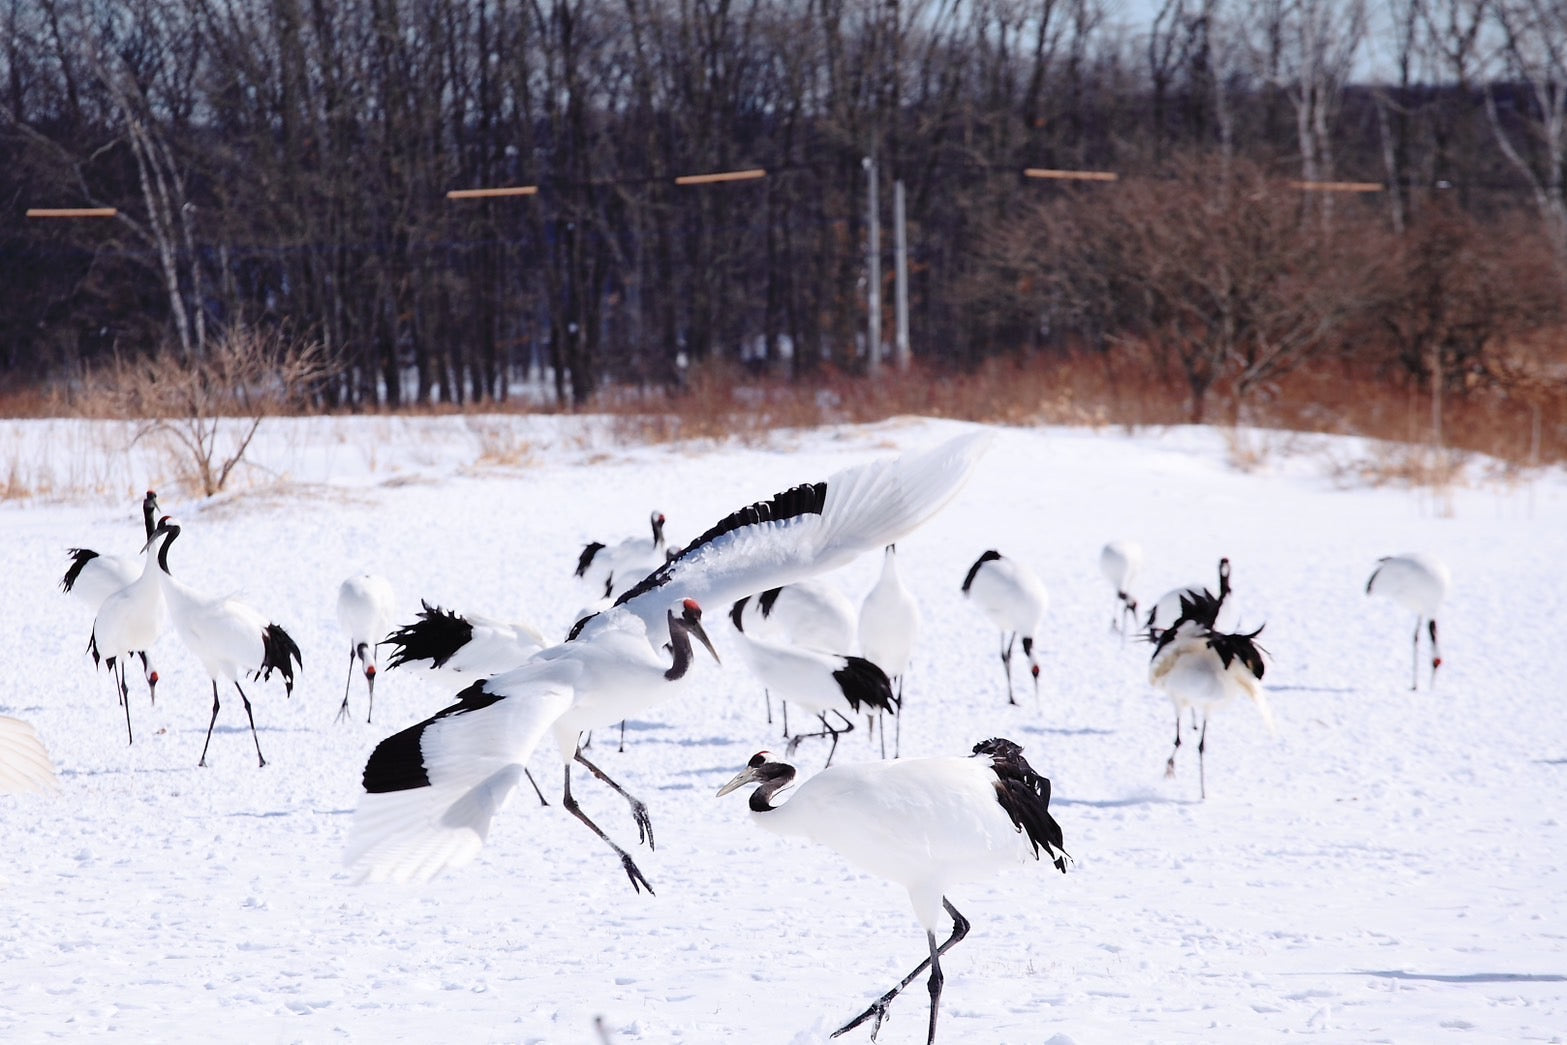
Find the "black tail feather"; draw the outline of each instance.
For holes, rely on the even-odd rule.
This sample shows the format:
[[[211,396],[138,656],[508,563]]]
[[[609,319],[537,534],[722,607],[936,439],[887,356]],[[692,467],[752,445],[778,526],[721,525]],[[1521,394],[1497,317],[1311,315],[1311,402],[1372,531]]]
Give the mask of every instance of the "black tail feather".
[[[60,585],[62,592],[69,593],[73,587],[88,562],[100,555],[92,549],[78,548],[71,548],[68,553],[71,558],[71,564],[63,577]]]
[[[864,658],[856,656],[846,656],[844,667],[833,672],[833,677],[839,684],[852,710],[858,711],[865,707],[896,713],[897,707],[889,678],[879,666]]]
[[[1064,850],[1062,829],[1048,811],[1051,788],[1049,780],[1035,772],[1022,755],[1022,748],[1014,742],[1004,738],[993,738],[974,745],[973,753],[989,755],[997,778],[995,785],[999,802],[1019,831],[1026,832],[1037,858],[1043,845],[1047,857],[1064,873],[1069,856]]]
[[[388,635],[384,643],[395,647],[387,662],[389,669],[419,661],[429,661],[432,668],[440,668],[465,645],[471,640],[473,631],[472,624],[458,613],[431,606],[426,600],[420,600],[423,607],[416,622],[402,627]]]
[[[584,546],[583,550],[580,554],[574,575],[579,578],[584,577],[597,553],[606,547],[602,542],[593,542]]]
[[[263,629],[262,638],[264,651],[261,666],[252,677],[264,680],[270,679],[271,672],[277,670],[284,677],[287,695],[291,696],[294,683],[294,663],[302,668],[302,659],[299,648],[293,639],[278,625],[274,623]]]

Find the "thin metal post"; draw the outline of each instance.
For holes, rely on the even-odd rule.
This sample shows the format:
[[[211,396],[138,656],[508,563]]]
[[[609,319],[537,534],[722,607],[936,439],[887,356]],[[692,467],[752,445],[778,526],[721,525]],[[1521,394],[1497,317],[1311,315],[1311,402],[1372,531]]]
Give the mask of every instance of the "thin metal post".
[[[881,350],[881,305],[880,238],[877,165],[875,159],[867,156],[863,161],[868,180],[868,282],[867,295],[868,317],[867,352],[867,371],[870,376],[875,376],[879,373]]]
[[[895,262],[895,334],[894,361],[898,370],[903,373],[909,368],[911,360],[908,313],[908,278],[905,206],[905,186],[901,178],[894,182]]]

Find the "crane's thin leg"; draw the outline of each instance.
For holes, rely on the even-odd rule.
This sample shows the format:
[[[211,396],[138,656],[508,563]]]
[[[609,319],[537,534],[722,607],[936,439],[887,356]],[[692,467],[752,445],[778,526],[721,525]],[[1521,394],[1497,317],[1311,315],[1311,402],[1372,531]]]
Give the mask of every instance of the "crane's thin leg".
[[[767,724],[772,724],[773,720],[770,696],[770,690],[764,687],[764,699],[766,708]]]
[[[823,767],[830,766],[838,743],[838,739],[841,734],[853,731],[854,723],[839,712],[834,711],[845,722],[844,728],[840,730],[834,730],[827,721],[825,713],[818,715],[824,730],[813,733],[795,735],[790,740],[786,750],[787,755],[792,756],[801,741],[806,738],[823,737],[831,736],[832,744],[827,761]]]
[[[367,690],[367,724],[371,724],[373,716],[373,704],[376,674],[373,666],[366,672]]]
[[[1204,801],[1206,797],[1204,760],[1206,729],[1208,723],[1206,713],[1203,718],[1198,747],[1200,788],[1200,796]]]
[[[1166,778],[1173,778],[1175,774],[1175,758],[1181,743],[1181,716],[1177,707],[1175,718],[1175,739],[1172,751],[1167,761],[1165,774]]]
[[[525,768],[524,771],[528,781],[533,788],[542,806],[547,807],[549,804],[543,795],[536,781],[532,776],[530,771]]]
[[[351,644],[348,666],[348,675],[343,699],[336,717],[334,721],[344,721],[349,713],[349,695],[351,687],[356,657],[356,653]]]
[[[1437,636],[1437,624],[1434,618],[1429,621],[1428,625],[1431,642],[1432,652],[1431,685],[1433,689],[1437,670],[1440,666],[1442,661],[1440,654]]]
[[[1005,640],[1000,654],[1006,676],[1009,705],[1016,705],[1013,693],[1010,670],[1010,664],[1016,633],[1003,633]]]
[[[943,898],[943,905],[954,921],[952,934],[940,947],[935,946],[934,933],[927,933],[932,953],[918,965],[896,986],[883,995],[860,1015],[833,1033],[831,1037],[837,1037],[854,1028],[874,1016],[875,1020],[871,1036],[873,1041],[887,1012],[888,1007],[896,995],[951,948],[968,934],[970,924],[947,899]],[[929,1042],[933,1042],[937,1006],[940,990],[940,984],[944,978],[939,971],[939,964],[935,964],[932,973],[932,1007]]]
[[[206,766],[205,760],[213,729],[220,705],[217,683],[215,677],[212,681],[213,699],[212,715],[209,724],[209,728],[198,765],[202,768]]]
[[[624,752],[624,739],[626,723],[626,719],[622,719],[620,726],[619,745],[617,750],[619,754]]]
[[[782,734],[786,739],[790,735],[788,727],[787,708],[787,702],[781,699],[780,706],[783,730]]]
[[[564,770],[563,807],[583,823],[595,834],[615,851],[620,858],[624,869],[631,881],[635,892],[640,892],[641,888],[646,888],[651,896],[654,891],[629,855],[606,835],[580,808],[571,793],[570,780],[570,768],[569,763]]]
[[[125,710],[128,744],[133,744],[128,689],[125,677],[123,658],[117,658],[113,676],[117,684],[120,695],[120,700]]]
[[[1422,620],[1417,617],[1412,640],[1412,662],[1411,691],[1418,690],[1418,669],[1419,659],[1418,648],[1420,637]]]
[[[601,781],[630,803],[633,816],[639,830],[639,842],[645,841],[651,849],[655,848],[649,814],[645,803],[631,795],[600,769],[584,757],[579,749],[574,756],[575,761],[581,763]]]
[[[900,758],[901,749],[901,730],[903,695],[903,676],[900,675],[898,681],[897,704],[898,709],[894,716],[895,720],[895,744],[894,759]]]
[[[254,722],[251,704],[236,679],[235,685],[241,696],[243,705],[247,715],[258,755],[258,766],[263,767],[267,764],[261,752],[259,745],[259,739]]]

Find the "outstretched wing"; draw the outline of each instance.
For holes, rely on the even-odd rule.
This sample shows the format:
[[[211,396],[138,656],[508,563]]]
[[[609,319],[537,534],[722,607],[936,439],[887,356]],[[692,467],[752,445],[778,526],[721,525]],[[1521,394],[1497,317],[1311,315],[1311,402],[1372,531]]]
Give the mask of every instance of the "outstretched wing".
[[[738,598],[834,569],[866,551],[878,549],[912,531],[946,505],[961,488],[993,438],[987,430],[955,437],[933,450],[846,469],[822,482],[798,486],[728,515],[668,562],[621,596],[616,605],[639,616],[652,629],[661,624],[668,609],[681,599],[693,598],[703,605],[728,607]]]
[[[364,788],[344,854],[344,864],[359,881],[422,882],[471,860],[484,845],[494,815],[503,807],[523,775],[526,762],[551,724],[571,705],[576,664],[542,660],[469,686],[455,705],[382,741],[365,764]]]
[[[58,790],[56,775],[46,750],[32,726],[24,721],[7,716],[0,716],[0,793],[46,792]]]

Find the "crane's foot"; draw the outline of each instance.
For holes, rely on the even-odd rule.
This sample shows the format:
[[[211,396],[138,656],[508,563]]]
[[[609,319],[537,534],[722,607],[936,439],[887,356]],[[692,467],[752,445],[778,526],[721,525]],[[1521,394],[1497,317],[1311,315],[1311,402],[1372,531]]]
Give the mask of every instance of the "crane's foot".
[[[650,850],[656,850],[650,816],[646,804],[638,799],[631,802],[633,816],[639,831],[639,842],[646,842]]]
[[[883,998],[872,1004],[869,1008],[849,1022],[832,1033],[831,1037],[836,1038],[857,1027],[868,1019],[874,1016],[870,1037],[873,1042],[887,1014],[890,1003],[889,999]]]
[[[622,854],[622,860],[623,866],[636,892],[640,893],[641,889],[645,888],[650,895],[655,895],[654,891],[628,854]]]

